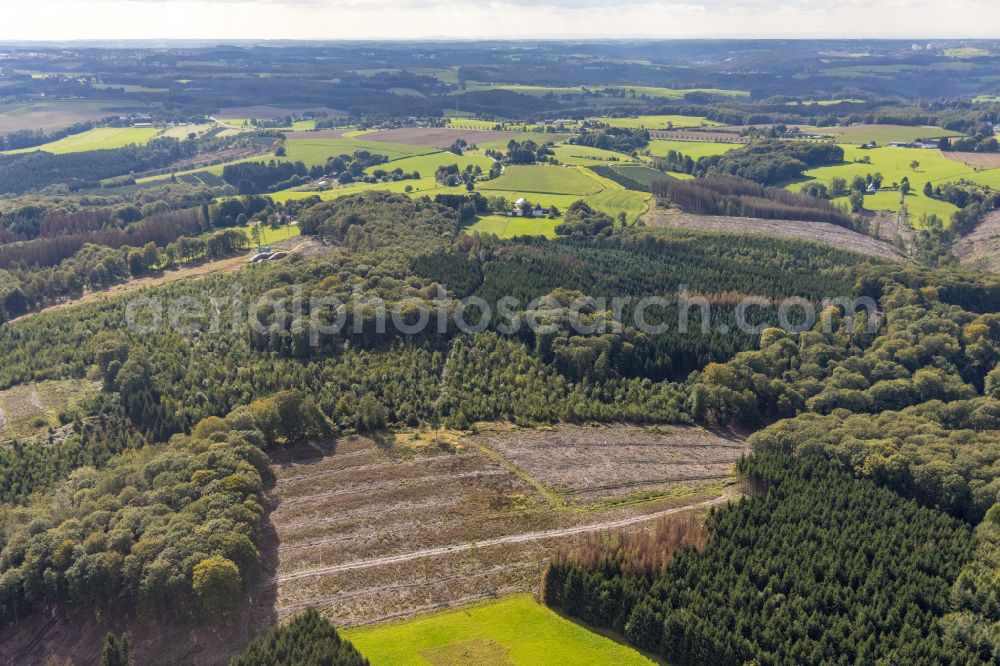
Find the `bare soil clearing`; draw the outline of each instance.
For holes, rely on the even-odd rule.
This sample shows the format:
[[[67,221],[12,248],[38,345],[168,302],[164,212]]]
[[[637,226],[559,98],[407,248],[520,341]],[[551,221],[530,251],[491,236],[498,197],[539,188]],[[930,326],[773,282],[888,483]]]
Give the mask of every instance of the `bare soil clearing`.
[[[572,502],[601,500],[675,487],[691,488],[716,483],[730,475],[734,460],[746,450],[744,440],[700,428],[676,426],[651,429],[616,424],[583,428],[556,428],[549,430],[524,430],[484,434],[474,438],[500,454],[517,467]]]
[[[80,122],[96,121],[112,115],[129,112],[129,104],[110,100],[104,102],[92,101],[70,102],[41,102],[30,104],[0,106],[0,133],[13,132],[25,129],[55,130],[65,128]]]
[[[492,425],[484,433],[466,438],[457,453],[431,446],[414,449],[355,437],[338,442],[334,453],[278,465],[272,517],[277,543],[276,597],[278,618],[314,605],[343,627],[406,616],[500,594],[536,589],[542,569],[556,546],[597,531],[639,528],[660,516],[724,502],[730,495],[722,490],[737,457],[746,450],[744,441],[692,428],[673,428],[667,433],[633,426],[586,427],[564,426],[538,431]],[[637,468],[644,470],[633,481],[628,477]]]
[[[942,151],[942,155],[948,159],[968,165],[976,168],[991,169],[1000,167],[1000,153],[951,152]]]
[[[903,260],[902,256],[897,249],[887,242],[830,223],[780,220],[690,214],[675,210],[657,208],[646,215],[644,219],[647,226],[691,229],[744,234],[748,233],[811,241],[875,257],[894,260]]]
[[[449,128],[399,128],[379,131],[363,135],[365,140],[380,141],[427,147],[435,147],[445,149],[452,145],[459,139],[463,139],[469,144],[477,144],[506,139],[517,136],[519,132],[491,130],[468,130]]]
[[[958,257],[960,264],[979,269],[1000,272],[1000,212],[995,211],[986,215],[980,223],[969,233],[957,239],[953,244],[951,250]]]

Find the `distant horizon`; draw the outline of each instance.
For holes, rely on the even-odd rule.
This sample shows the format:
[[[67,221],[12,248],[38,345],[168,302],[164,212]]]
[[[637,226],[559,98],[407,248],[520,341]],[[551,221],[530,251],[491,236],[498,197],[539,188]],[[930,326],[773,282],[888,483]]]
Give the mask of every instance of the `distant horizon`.
[[[532,37],[524,38],[502,37],[471,37],[465,38],[442,36],[383,38],[305,38],[223,37],[178,38],[172,37],[122,38],[84,38],[62,39],[50,38],[26,39],[0,38],[0,46],[60,44],[107,45],[168,43],[177,45],[194,44],[201,46],[216,44],[274,44],[281,43],[304,44],[424,43],[502,43],[520,42],[529,43],[597,43],[618,42],[724,42],[741,41],[764,42],[873,42],[900,43],[934,41],[958,41],[976,43],[1000,42],[1000,35],[993,37],[967,37],[959,36],[941,37],[919,36],[904,37],[854,36],[787,37],[763,36],[697,36],[673,37],[635,36],[613,36],[559,37]]]
[[[944,10],[928,0],[907,0],[874,6],[854,0],[834,6],[815,0],[694,0],[659,4],[644,0],[501,0],[481,5],[460,6],[438,0],[231,0],[94,0],[8,0],[7,14],[36,20],[7,21],[0,29],[0,42],[74,42],[151,40],[260,41],[475,41],[613,39],[811,39],[962,40],[1000,39],[1000,7],[987,0],[962,0]]]

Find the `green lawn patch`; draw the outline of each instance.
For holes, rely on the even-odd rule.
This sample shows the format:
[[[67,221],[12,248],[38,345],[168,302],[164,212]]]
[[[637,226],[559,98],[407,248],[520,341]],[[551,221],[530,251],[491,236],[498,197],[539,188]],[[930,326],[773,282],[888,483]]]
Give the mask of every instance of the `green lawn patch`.
[[[483,191],[501,191],[549,194],[566,194],[582,196],[599,192],[603,189],[600,183],[575,167],[542,165],[513,165],[506,168],[504,174],[494,180],[483,183],[477,188]]]
[[[344,635],[376,666],[388,665],[395,666],[462,666],[474,664],[478,666],[607,666],[648,666],[654,663],[635,650],[589,630],[562,617],[538,603],[526,593],[486,603],[397,623],[345,630]]]

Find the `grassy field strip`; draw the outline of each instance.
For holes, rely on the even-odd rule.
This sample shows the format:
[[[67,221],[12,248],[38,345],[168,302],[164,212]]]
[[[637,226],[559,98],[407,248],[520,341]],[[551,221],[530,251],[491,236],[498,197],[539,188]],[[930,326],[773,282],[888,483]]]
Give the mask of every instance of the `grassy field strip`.
[[[525,217],[509,217],[497,214],[478,217],[475,222],[463,228],[466,234],[476,233],[491,234],[506,239],[522,236],[543,236],[551,239],[556,237],[555,227],[561,222],[557,219]]]
[[[500,191],[536,194],[562,194],[582,197],[599,193],[605,189],[604,185],[590,176],[595,174],[587,168],[571,166],[512,165],[506,168],[504,174],[494,180],[483,183],[477,188],[483,191]]]
[[[20,154],[38,151],[43,151],[55,154],[60,154],[120,148],[129,145],[144,145],[157,136],[159,130],[152,128],[96,128],[77,134],[70,135],[58,140],[37,146],[7,151],[2,154]]]
[[[495,601],[479,603],[404,621],[346,630],[345,634],[374,665],[411,666],[463,666],[469,664],[480,666],[603,666],[610,664],[625,666],[649,666],[656,663],[632,648],[565,618],[535,601],[529,594],[518,594]]]
[[[623,528],[640,524],[685,511],[718,505],[730,501],[730,497],[726,495],[645,515],[566,528],[509,535],[485,540],[419,550],[398,555],[352,561],[341,564],[317,567],[297,571],[276,576],[279,583],[335,573],[400,563],[424,558],[499,546],[566,537],[592,532]]]

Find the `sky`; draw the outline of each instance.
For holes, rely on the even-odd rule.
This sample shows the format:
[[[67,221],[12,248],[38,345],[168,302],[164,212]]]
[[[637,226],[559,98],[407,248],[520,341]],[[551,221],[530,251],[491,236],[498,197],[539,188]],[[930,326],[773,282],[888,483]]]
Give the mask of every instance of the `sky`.
[[[415,39],[427,38],[478,39],[635,37],[640,38],[739,37],[809,38],[817,37],[964,38],[1000,38],[1000,4],[995,0],[674,0],[655,2],[644,0],[394,0],[82,0],[4,0],[0,6],[0,40],[165,39]]]

